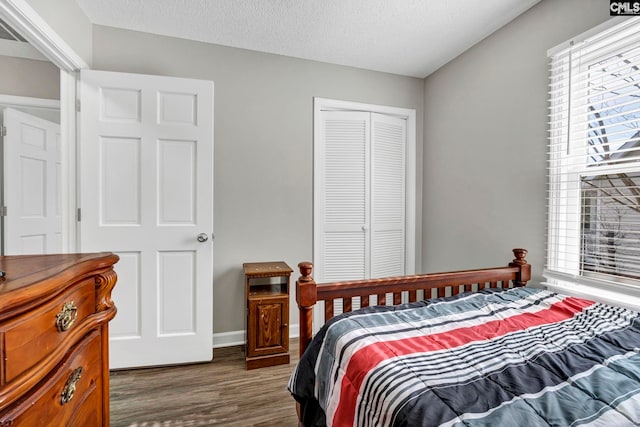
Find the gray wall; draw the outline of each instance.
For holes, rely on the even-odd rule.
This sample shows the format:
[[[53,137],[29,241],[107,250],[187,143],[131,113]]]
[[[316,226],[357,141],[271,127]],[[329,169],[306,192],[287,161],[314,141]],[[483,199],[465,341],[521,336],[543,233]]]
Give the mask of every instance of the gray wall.
[[[243,315],[244,299],[242,262],[283,260],[295,269],[298,262],[312,259],[312,129],[313,96],[415,109],[418,117],[417,141],[420,148],[417,159],[418,221],[421,216],[422,125],[424,94],[424,80],[356,69],[220,46],[94,25],[93,40],[93,69],[163,75],[213,80],[215,85],[214,202],[215,206],[214,281],[214,332],[241,331],[244,327]],[[292,324],[297,323],[297,312],[292,308]],[[418,237],[422,234],[418,225]]]
[[[423,271],[434,271],[500,265],[511,259],[511,247],[523,247],[529,250],[528,260],[533,266],[534,282],[540,283],[545,254],[547,109],[548,71],[547,50],[609,19],[609,2],[605,0],[545,0],[425,79],[423,222]]]
[[[281,259],[293,266],[299,261],[312,258],[312,100],[315,96],[417,109],[418,118],[418,213],[419,272],[502,265],[511,258],[510,248],[517,246],[528,248],[535,281],[539,283],[544,263],[547,119],[547,49],[609,19],[607,0],[545,0],[424,80],[403,77],[104,27],[94,25],[92,50],[94,69],[209,79],[215,82],[215,213],[214,332],[234,331],[243,329],[243,296],[241,266],[242,262]]]
[[[56,66],[49,62],[5,56],[0,56],[0,94],[60,100],[60,71]]]

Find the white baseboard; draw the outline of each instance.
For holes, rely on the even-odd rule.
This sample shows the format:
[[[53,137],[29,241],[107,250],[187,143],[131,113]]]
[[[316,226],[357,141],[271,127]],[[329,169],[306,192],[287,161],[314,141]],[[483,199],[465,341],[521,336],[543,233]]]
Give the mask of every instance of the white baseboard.
[[[237,331],[218,333],[213,333],[213,348],[227,347],[232,346],[239,345],[243,345],[245,339],[244,334],[244,330],[239,330],[241,331]]]
[[[245,330],[237,330],[239,331],[234,331],[218,333],[213,333],[213,348],[217,348],[241,345],[244,345],[245,341]],[[289,334],[290,338],[299,338],[299,324],[295,324],[289,326]]]

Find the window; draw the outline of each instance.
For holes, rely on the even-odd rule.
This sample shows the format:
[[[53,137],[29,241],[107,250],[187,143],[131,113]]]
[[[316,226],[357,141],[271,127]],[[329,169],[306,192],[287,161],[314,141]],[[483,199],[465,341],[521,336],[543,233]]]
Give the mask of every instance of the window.
[[[640,285],[640,19],[634,18],[625,20],[580,40],[550,51],[551,66],[550,85],[549,203],[547,266],[544,274],[548,277],[591,282],[604,287],[611,285]]]

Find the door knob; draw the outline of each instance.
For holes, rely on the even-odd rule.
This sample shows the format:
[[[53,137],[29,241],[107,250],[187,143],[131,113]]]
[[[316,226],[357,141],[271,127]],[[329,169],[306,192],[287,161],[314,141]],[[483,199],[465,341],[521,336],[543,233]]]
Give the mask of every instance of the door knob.
[[[208,239],[208,235],[205,233],[201,233],[197,235],[197,238],[198,242],[206,242]]]

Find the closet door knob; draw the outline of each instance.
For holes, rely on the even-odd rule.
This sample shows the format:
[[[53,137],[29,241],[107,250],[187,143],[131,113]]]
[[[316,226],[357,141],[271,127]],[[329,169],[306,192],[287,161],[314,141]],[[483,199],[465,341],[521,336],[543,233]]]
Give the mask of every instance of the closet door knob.
[[[197,235],[197,240],[202,243],[207,241],[208,239],[208,235],[205,233],[201,233]]]

